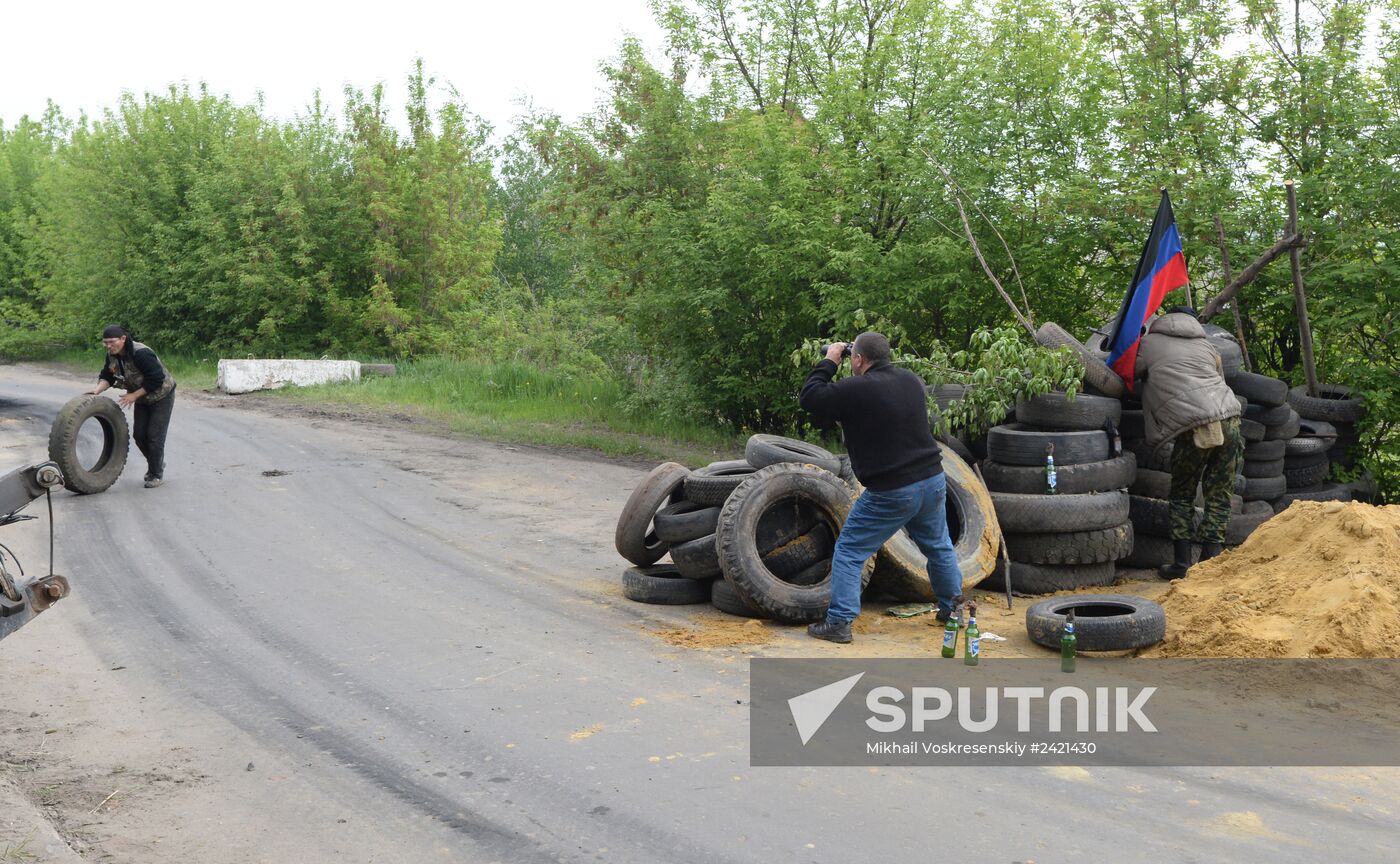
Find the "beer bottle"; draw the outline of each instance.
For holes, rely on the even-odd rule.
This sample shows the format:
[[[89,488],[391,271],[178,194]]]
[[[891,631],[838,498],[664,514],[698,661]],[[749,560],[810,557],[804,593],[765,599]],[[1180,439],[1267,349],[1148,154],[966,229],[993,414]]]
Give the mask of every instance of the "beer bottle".
[[[977,627],[975,615],[976,611],[976,603],[969,603],[969,620],[966,628],[965,645],[965,665],[978,665],[980,653],[980,632]]]
[[[1062,632],[1061,645],[1061,666],[1062,672],[1071,673],[1075,671],[1075,663],[1077,644],[1077,638],[1075,634],[1074,612],[1072,608],[1068,613]]]
[[[941,654],[943,658],[955,658],[957,638],[960,629],[961,608],[956,606],[951,612],[945,625]]]

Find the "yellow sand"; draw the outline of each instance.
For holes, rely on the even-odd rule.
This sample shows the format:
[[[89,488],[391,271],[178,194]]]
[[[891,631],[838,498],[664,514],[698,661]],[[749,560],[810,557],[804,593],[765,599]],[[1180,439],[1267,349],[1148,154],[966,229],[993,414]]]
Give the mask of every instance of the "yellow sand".
[[[1145,655],[1181,657],[1400,657],[1400,505],[1376,506],[1359,503],[1301,501],[1266,522],[1241,546],[1191,569],[1184,579],[1176,580],[1162,601],[1168,620],[1167,639]]]

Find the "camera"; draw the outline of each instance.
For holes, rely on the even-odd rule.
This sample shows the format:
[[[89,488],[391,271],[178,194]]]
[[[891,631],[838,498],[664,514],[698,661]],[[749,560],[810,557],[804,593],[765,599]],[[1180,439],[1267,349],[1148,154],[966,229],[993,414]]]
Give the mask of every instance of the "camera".
[[[850,357],[852,350],[852,343],[846,341],[842,354],[843,359]],[[827,343],[820,346],[820,353],[824,356],[827,354],[832,346],[832,343]]]

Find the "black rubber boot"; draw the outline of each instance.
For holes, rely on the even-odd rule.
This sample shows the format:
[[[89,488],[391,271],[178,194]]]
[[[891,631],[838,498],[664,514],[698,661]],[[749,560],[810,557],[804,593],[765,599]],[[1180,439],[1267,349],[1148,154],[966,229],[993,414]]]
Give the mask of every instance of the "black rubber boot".
[[[808,632],[810,636],[832,642],[845,644],[852,642],[851,626],[849,622],[825,621],[809,625]]]
[[[1222,544],[1214,542],[1207,542],[1201,544],[1201,550],[1198,561],[1203,562],[1222,553]]]
[[[1192,540],[1186,539],[1184,540],[1173,540],[1174,560],[1172,564],[1162,565],[1159,569],[1159,576],[1164,579],[1171,580],[1185,577],[1191,565],[1191,554]]]

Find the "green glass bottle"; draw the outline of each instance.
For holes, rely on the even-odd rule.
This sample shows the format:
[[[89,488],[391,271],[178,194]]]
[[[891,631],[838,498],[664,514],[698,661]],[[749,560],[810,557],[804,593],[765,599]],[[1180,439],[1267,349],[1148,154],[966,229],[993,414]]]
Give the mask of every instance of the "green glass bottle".
[[[969,620],[966,628],[965,645],[965,655],[964,660],[966,665],[978,665],[980,653],[980,632],[977,626],[975,615],[976,609],[975,604],[969,604]]]
[[[1063,672],[1071,673],[1075,671],[1075,662],[1077,646],[1077,638],[1075,634],[1074,612],[1072,608],[1068,613],[1062,632],[1061,645],[1061,668]]]
[[[955,608],[950,615],[945,625],[941,654],[943,658],[955,658],[957,639],[960,628],[961,608]]]

